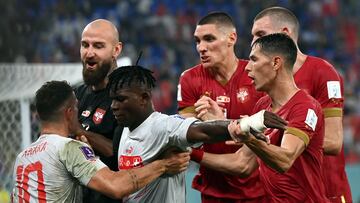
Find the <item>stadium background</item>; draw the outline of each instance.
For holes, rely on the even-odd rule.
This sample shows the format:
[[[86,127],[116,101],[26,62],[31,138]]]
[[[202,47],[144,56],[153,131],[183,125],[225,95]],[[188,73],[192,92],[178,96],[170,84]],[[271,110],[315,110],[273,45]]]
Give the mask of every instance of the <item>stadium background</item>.
[[[162,112],[171,114],[176,112],[176,87],[179,75],[186,69],[198,63],[198,56],[196,52],[192,35],[197,21],[200,17],[206,15],[210,11],[226,11],[232,16],[237,26],[238,40],[236,47],[236,54],[242,58],[247,58],[250,49],[252,20],[257,13],[264,8],[276,5],[286,7],[293,11],[300,20],[301,30],[299,46],[304,53],[325,58],[332,63],[343,76],[345,83],[345,92],[344,143],[348,174],[355,202],[360,202],[360,59],[360,43],[359,39],[360,9],[360,1],[354,0],[316,0],[312,1],[300,0],[296,1],[286,0],[253,1],[239,0],[230,1],[220,0],[162,0],[157,1],[143,0],[131,0],[127,1],[107,0],[98,1],[88,0],[1,0],[0,5],[2,16],[0,20],[0,93],[0,101],[7,102],[13,98],[5,98],[6,93],[13,92],[12,85],[5,85],[5,79],[18,77],[9,74],[7,70],[11,68],[35,71],[38,69],[27,68],[33,63],[47,71],[46,66],[40,64],[49,64],[48,72],[55,71],[53,67],[62,67],[68,64],[74,64],[81,70],[79,50],[81,31],[87,23],[96,18],[106,18],[115,23],[119,30],[124,46],[121,56],[134,61],[140,51],[144,51],[140,64],[154,71],[157,79],[157,88],[154,94],[154,101],[156,109]],[[9,135],[14,136],[11,140],[22,139],[19,133],[8,134],[0,132],[0,199],[0,203],[7,201],[5,197],[11,188],[11,184],[5,181],[5,177],[9,175],[12,163],[3,161],[10,158],[8,150],[1,144]],[[31,139],[35,139],[38,128],[36,120],[31,119]],[[194,190],[189,190],[189,202],[197,202],[199,196]],[[4,123],[9,120],[2,110],[3,104],[0,103],[0,122]],[[11,81],[16,85],[25,82],[19,79]],[[193,174],[195,170],[190,170],[188,180]],[[23,91],[15,94],[20,98]],[[81,71],[77,72],[78,78],[81,78]],[[31,80],[39,80],[35,76]],[[2,130],[4,124],[0,124]]]

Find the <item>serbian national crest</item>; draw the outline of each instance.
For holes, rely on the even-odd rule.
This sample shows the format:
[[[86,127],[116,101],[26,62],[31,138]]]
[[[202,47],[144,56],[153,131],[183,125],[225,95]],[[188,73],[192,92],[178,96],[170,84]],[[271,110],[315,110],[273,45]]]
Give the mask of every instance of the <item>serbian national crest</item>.
[[[244,103],[249,100],[249,92],[247,88],[245,87],[241,87],[243,88],[239,88],[236,95],[237,95],[238,102],[239,100],[242,103]]]
[[[96,124],[100,124],[101,123],[104,116],[106,112],[106,111],[100,108],[97,108],[94,114],[92,120],[93,118],[93,122]]]

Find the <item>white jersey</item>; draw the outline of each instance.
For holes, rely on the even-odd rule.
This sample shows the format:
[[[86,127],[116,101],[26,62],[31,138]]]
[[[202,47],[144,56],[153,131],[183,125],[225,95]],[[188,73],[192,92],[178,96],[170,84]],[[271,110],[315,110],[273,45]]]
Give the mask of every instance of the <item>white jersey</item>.
[[[14,180],[16,180],[12,196],[14,202],[28,202],[32,203],[61,202],[67,203],[74,202],[82,202],[82,196],[80,184],[87,185],[91,178],[99,170],[105,166],[94,154],[91,148],[84,143],[68,138],[53,134],[40,135],[38,140],[22,151],[16,158],[14,169]]]
[[[157,159],[159,155],[166,149],[171,146],[176,146],[184,150],[193,144],[187,142],[186,136],[189,126],[197,120],[194,118],[185,119],[177,115],[169,116],[158,112],[154,112],[140,125],[130,133],[129,128],[124,128],[119,146],[118,156],[119,170],[129,169],[143,166]],[[185,195],[185,172],[184,172],[174,176],[163,175],[135,193],[122,200],[125,202],[129,202],[158,203],[162,202],[177,203],[184,203],[186,198]]]

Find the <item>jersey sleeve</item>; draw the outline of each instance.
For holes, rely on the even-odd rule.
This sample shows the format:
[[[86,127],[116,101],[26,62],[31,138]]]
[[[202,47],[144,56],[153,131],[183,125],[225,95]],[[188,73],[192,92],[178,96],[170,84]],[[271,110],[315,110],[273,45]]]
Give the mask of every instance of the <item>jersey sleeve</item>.
[[[286,130],[284,134],[291,134],[298,137],[303,140],[306,146],[308,145],[311,139],[315,136],[317,132],[322,132],[318,128],[323,128],[323,115],[320,106],[309,104],[311,103],[299,103],[292,108],[288,118],[288,124]]]
[[[332,65],[325,61],[322,62],[324,63],[320,63],[319,66],[323,66],[317,68],[316,74],[318,75],[315,84],[317,84],[315,89],[316,93],[314,97],[321,105],[324,111],[325,117],[342,117],[342,110],[344,106],[344,87],[343,82],[341,76],[337,73],[335,69]]]
[[[101,162],[99,158],[95,156],[94,152],[89,146],[84,143],[74,140],[66,143],[63,148],[59,152],[60,157],[60,161],[64,164],[68,172],[72,174],[72,176],[79,180],[83,185],[87,185],[90,180],[96,173],[98,171],[107,166],[102,162]]]
[[[195,111],[193,104],[199,99],[199,97],[196,93],[196,88],[194,81],[192,81],[192,77],[189,71],[186,71],[181,74],[179,81],[177,94],[178,110],[182,110],[189,113],[194,113]]]
[[[187,132],[191,124],[198,120],[194,118],[186,118],[188,119],[183,118],[179,115],[172,115],[167,118],[166,123],[166,129],[169,139],[169,144],[172,146],[176,146],[180,148],[185,150],[187,146],[188,147],[191,146],[196,147],[202,144],[203,143],[199,143],[193,144],[195,143],[189,143],[187,140]]]

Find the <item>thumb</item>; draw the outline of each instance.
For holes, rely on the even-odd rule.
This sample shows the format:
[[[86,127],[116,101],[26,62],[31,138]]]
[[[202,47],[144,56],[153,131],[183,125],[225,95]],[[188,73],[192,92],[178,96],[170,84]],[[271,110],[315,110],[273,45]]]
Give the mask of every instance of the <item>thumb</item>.
[[[81,135],[80,138],[81,141],[87,143],[88,143],[88,141],[86,137],[87,136]]]

